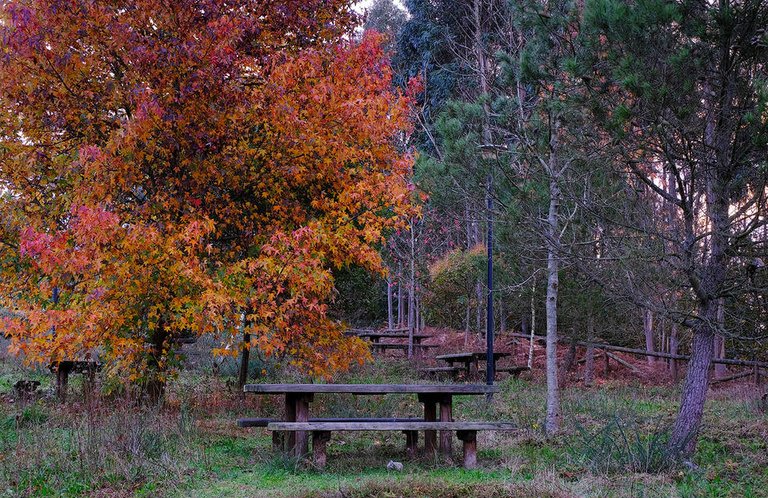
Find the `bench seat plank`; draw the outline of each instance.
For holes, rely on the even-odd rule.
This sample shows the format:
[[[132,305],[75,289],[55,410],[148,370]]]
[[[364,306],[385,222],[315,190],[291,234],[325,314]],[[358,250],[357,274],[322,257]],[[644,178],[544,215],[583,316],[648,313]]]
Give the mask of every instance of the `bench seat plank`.
[[[490,430],[514,430],[519,428],[516,424],[509,422],[441,422],[411,421],[409,422],[388,422],[384,423],[378,422],[272,422],[267,425],[267,430],[278,431],[399,431],[446,430],[467,431]]]
[[[423,418],[310,418],[308,422],[371,422],[382,423],[405,422],[423,421]],[[278,419],[266,418],[241,418],[237,420],[237,425],[242,428],[253,427],[267,427],[269,423],[280,422]]]
[[[468,469],[475,468],[477,464],[477,446],[476,433],[480,430],[512,430],[517,429],[516,424],[509,422],[445,422],[415,421],[413,422],[274,422],[268,424],[267,428],[277,434],[281,431],[311,431],[313,440],[313,451],[315,464],[318,469],[324,468],[327,460],[326,447],[333,431],[403,431],[406,435],[406,449],[409,455],[415,455],[418,435],[419,430],[431,430],[456,431],[457,438],[463,442],[463,466]]]

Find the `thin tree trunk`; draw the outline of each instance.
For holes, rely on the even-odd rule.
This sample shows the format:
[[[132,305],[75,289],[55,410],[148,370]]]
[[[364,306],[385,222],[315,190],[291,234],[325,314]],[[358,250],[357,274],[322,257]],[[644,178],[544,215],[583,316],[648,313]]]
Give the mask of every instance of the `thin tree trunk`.
[[[246,317],[250,310],[246,310],[246,312],[240,315],[240,328],[243,334],[243,340],[241,346],[242,349],[238,375],[238,386],[241,392],[243,387],[247,382],[248,376],[248,371],[250,355],[250,335],[247,331],[247,326]]]
[[[243,339],[240,366],[239,365],[238,386],[242,392],[243,387],[247,382],[249,362],[250,350],[250,334],[244,332]]]
[[[655,352],[654,345],[653,322],[653,313],[649,310],[644,310],[644,331],[646,347],[646,351],[650,353]],[[651,356],[647,356],[647,363],[652,366],[655,362],[655,357]]]
[[[388,329],[393,329],[394,327],[393,298],[393,286],[392,279],[391,275],[387,275],[387,317]]]
[[[725,358],[725,343],[724,336],[718,333],[715,338],[715,358],[720,359]],[[725,326],[725,313],[724,298],[718,299],[717,318],[718,327],[722,330]],[[727,365],[721,364],[715,364],[714,367],[715,378],[722,378],[728,375],[728,370]]]
[[[482,283],[478,280],[475,287],[476,307],[476,333],[481,334],[483,329],[482,327],[483,305],[483,288]]]
[[[402,281],[402,264],[398,262],[398,272],[397,295],[397,321],[398,327],[402,327],[403,321],[403,304]]]
[[[560,382],[563,386],[567,379],[567,372],[571,370],[575,364],[576,356],[576,339],[572,336],[570,340],[568,351],[561,366],[560,371]],[[574,332],[572,329],[572,335]]]
[[[533,367],[534,346],[534,342],[536,319],[535,305],[536,285],[536,279],[534,274],[532,281],[531,306],[531,316],[530,337],[528,357],[528,361],[527,365],[529,369]]]
[[[410,276],[408,308],[408,332],[409,336],[408,341],[408,358],[413,358],[413,338],[415,322],[415,232],[415,226],[412,218],[410,225]]]
[[[557,305],[559,288],[559,256],[558,252],[559,238],[559,212],[561,195],[559,181],[559,161],[557,155],[558,145],[559,119],[555,117],[550,134],[549,185],[550,199],[546,238],[548,283],[546,301],[546,349],[547,397],[547,405],[545,425],[545,431],[547,435],[552,435],[559,431],[561,418],[557,362],[558,323],[558,309]]]
[[[501,334],[504,334],[506,331],[506,323],[507,319],[505,310],[503,304],[504,301],[503,298],[498,299],[499,311],[499,329]]]
[[[465,315],[465,337],[464,344],[465,348],[469,343],[470,333],[471,307],[470,302],[471,301],[469,296],[467,296],[467,301]]]
[[[670,327],[670,346],[669,350],[670,354],[674,355],[678,354],[679,347],[678,338],[678,326],[676,322],[672,321]],[[669,363],[671,375],[674,382],[677,383],[679,379],[678,360],[674,358],[671,358]]]
[[[586,356],[584,376],[584,385],[590,388],[593,384],[594,376],[594,347],[592,344],[594,340],[594,317],[590,314],[587,319],[588,345],[586,349]]]
[[[415,300],[414,321],[414,333],[418,334],[420,331],[421,309],[421,301],[419,297],[418,290],[415,293],[414,302]]]

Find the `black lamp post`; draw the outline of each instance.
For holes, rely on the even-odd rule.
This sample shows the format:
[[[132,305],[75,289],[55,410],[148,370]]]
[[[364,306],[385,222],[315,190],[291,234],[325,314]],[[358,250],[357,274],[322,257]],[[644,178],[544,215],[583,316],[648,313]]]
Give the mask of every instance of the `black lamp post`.
[[[493,272],[493,176],[492,170],[488,173],[486,185],[487,190],[486,194],[487,200],[487,308],[486,331],[486,382],[488,386],[493,385],[495,377],[494,334],[494,319],[493,296],[494,291]],[[491,168],[497,157],[499,146],[489,144],[481,146],[482,157],[491,164]],[[492,400],[493,395],[490,391],[487,395],[488,402]]]

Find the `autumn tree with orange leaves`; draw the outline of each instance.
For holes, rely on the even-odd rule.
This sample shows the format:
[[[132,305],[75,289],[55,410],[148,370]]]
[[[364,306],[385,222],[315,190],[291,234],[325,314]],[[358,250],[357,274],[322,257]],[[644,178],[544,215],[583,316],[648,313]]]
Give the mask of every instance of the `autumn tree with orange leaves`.
[[[243,326],[254,346],[268,355],[284,357],[312,376],[328,376],[368,357],[366,346],[359,340],[345,338],[340,327],[325,315],[333,290],[332,269],[352,263],[380,271],[378,247],[384,233],[412,215],[408,182],[412,160],[396,146],[396,139],[408,133],[409,97],[392,90],[391,71],[375,34],[354,45],[346,39],[355,19],[346,0],[232,0],[126,1],[33,0],[2,3],[0,20],[0,252],[2,305],[12,312],[3,325],[14,349],[32,363],[99,356],[114,373],[130,371],[131,379],[147,386],[163,383],[174,362],[174,340],[183,335],[213,333],[221,339],[221,351],[237,354]]]

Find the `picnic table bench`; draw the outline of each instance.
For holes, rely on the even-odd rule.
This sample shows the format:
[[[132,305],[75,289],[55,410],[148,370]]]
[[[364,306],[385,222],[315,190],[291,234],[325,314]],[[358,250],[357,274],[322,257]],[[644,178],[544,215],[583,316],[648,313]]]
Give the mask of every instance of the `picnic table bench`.
[[[313,457],[316,467],[322,469],[326,463],[326,445],[334,431],[403,431],[406,435],[406,448],[409,455],[413,455],[417,452],[418,431],[433,432],[437,430],[441,431],[441,435],[447,432],[450,444],[450,431],[455,431],[458,439],[463,442],[463,466],[470,469],[476,467],[477,459],[477,450],[476,435],[479,430],[513,430],[517,428],[512,422],[477,422],[397,421],[384,423],[365,421],[333,422],[319,420],[306,422],[273,422],[268,424],[267,429],[274,431],[312,431]]]
[[[307,453],[309,433],[312,433],[315,462],[321,468],[325,463],[325,444],[333,431],[403,431],[406,435],[406,447],[409,454],[415,453],[418,440],[418,431],[424,431],[425,449],[428,453],[437,450],[437,432],[440,431],[439,452],[447,456],[451,454],[451,431],[456,431],[459,438],[465,442],[465,465],[474,466],[476,459],[475,435],[478,430],[510,430],[516,427],[507,422],[454,422],[452,414],[452,398],[456,395],[479,395],[498,392],[497,386],[463,384],[249,384],[244,387],[244,392],[248,393],[284,395],[285,420],[281,421],[270,421],[266,419],[251,419],[261,426],[265,423],[268,430],[275,432],[286,432],[283,442],[284,448],[295,456],[303,456]],[[309,419],[309,408],[315,394],[344,393],[358,395],[415,394],[423,405],[424,419],[362,419],[358,418],[342,419]],[[277,438],[273,437],[273,443],[278,443]],[[241,419],[244,425],[248,419]]]

